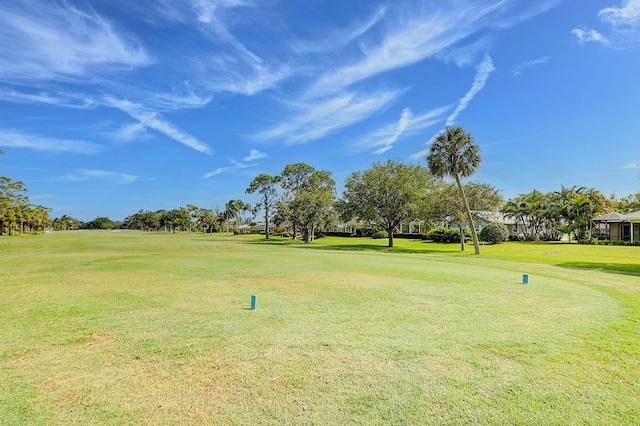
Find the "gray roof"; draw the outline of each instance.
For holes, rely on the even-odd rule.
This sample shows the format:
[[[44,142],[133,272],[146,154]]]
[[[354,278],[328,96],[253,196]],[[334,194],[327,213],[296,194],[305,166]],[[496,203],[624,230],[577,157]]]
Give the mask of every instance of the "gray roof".
[[[627,220],[640,220],[640,211],[635,211],[624,215],[624,219]]]
[[[614,223],[634,221],[640,220],[640,211],[636,211],[626,214],[619,213],[617,212],[613,212],[594,218],[593,221],[598,222],[603,222]]]

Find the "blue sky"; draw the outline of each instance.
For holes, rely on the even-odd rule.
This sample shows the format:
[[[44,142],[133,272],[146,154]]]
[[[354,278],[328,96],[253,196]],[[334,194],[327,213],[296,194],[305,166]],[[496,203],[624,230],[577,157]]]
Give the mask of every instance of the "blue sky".
[[[211,208],[236,198],[254,201],[244,190],[258,173],[277,174],[289,163],[306,162],[317,169],[331,171],[340,188],[351,172],[391,158],[424,165],[430,139],[449,124],[463,127],[474,135],[484,160],[474,178],[497,186],[506,198],[536,189],[546,192],[575,184],[622,196],[640,191],[640,0],[469,0],[433,1],[309,0],[159,0],[142,2],[118,0],[14,0],[0,3],[0,149],[0,174],[26,182],[32,202],[53,208],[52,217],[67,214],[85,221],[104,215],[119,220],[139,210],[171,209],[190,204]]]

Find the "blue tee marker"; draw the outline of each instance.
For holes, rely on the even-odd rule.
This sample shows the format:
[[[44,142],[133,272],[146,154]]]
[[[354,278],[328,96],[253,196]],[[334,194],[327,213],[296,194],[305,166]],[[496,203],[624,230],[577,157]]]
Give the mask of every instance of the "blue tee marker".
[[[528,280],[529,278],[528,274],[523,274],[523,284],[528,284]]]
[[[257,296],[255,295],[251,295],[251,310],[256,310],[257,298]]]

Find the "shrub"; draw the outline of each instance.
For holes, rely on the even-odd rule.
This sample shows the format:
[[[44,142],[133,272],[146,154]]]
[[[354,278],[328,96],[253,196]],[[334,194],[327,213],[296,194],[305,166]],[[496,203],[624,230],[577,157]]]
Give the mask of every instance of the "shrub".
[[[497,244],[508,240],[509,236],[509,231],[507,227],[503,224],[497,223],[488,223],[481,231],[479,236],[481,240],[488,242],[492,244]]]
[[[374,232],[373,228],[360,228],[356,230],[356,235],[360,237],[368,237],[372,236]]]
[[[437,228],[430,231],[425,235],[425,239],[430,240],[436,242],[455,243],[460,241],[460,230],[457,228]],[[465,242],[471,239],[469,232],[464,228],[464,232]]]
[[[425,239],[425,238],[424,234],[414,233],[394,233],[394,238],[416,239]]]
[[[338,232],[331,231],[327,232],[322,233],[326,236],[345,237],[352,237],[356,236],[356,234],[348,232]]]
[[[389,238],[389,236],[387,232],[382,231],[378,231],[374,233],[373,232],[372,238],[375,239],[385,239]]]

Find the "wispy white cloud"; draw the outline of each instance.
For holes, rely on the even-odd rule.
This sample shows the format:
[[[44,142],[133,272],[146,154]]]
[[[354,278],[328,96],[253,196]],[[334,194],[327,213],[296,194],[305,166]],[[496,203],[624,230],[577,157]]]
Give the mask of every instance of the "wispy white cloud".
[[[458,104],[455,110],[446,120],[445,126],[452,126],[459,114],[466,109],[469,103],[479,91],[483,89],[489,76],[495,69],[491,58],[487,55],[480,64],[476,67],[476,74],[472,86],[465,96],[459,100]],[[429,147],[410,156],[411,160],[416,160],[425,156],[429,152]],[[431,145],[434,140],[442,130],[441,130],[426,143],[427,146]]]
[[[102,146],[94,143],[80,140],[71,140],[47,137],[43,137],[38,135],[28,134],[22,132],[0,128],[0,146],[32,149],[46,151],[50,151],[71,152],[85,154],[95,154],[102,150]]]
[[[573,29],[572,33],[577,39],[580,43],[591,42],[598,42],[606,45],[610,43],[610,41],[597,31],[592,29],[591,30],[577,29]]]
[[[222,167],[218,168],[211,172],[205,173],[203,177],[208,178],[212,177],[216,175],[247,168],[255,166],[255,164],[247,164],[236,161],[237,160],[230,159],[229,161],[233,164],[232,166]]]
[[[538,67],[547,64],[551,58],[548,56],[544,56],[533,60],[524,62],[518,65],[509,72],[513,75],[516,76],[520,74],[525,70],[531,68]]]
[[[268,155],[257,150],[253,149],[251,149],[250,154],[242,159],[244,160],[242,161],[252,161],[258,159],[266,158],[269,156]]]
[[[244,58],[259,64],[263,63],[263,59],[249,49],[233,35],[223,17],[226,9],[232,9],[241,6],[247,6],[251,4],[250,2],[238,0],[208,1],[210,0],[191,0],[190,2],[193,6],[198,16],[198,20],[203,23],[208,24],[208,27],[213,31],[224,41],[235,48]]]
[[[140,122],[128,124],[121,127],[121,128],[114,132],[108,134],[113,137],[117,140],[126,142],[143,139],[148,139],[149,137],[146,126]]]
[[[456,109],[448,118],[446,122],[446,126],[449,126],[453,124],[460,113],[467,108],[470,101],[474,98],[477,93],[483,89],[489,76],[495,69],[491,58],[487,55],[478,66],[475,78],[471,88],[463,98],[461,98]]]
[[[392,135],[385,140],[381,141],[383,146],[379,148],[372,153],[376,154],[381,154],[391,149],[393,145],[398,139],[405,131],[409,125],[412,117],[411,109],[405,108],[402,112],[401,116],[398,122],[395,130]]]
[[[157,131],[176,141],[200,152],[208,154],[212,153],[211,148],[203,142],[181,130],[171,123],[163,118],[156,112],[146,110],[143,106],[133,103],[127,100],[118,100],[114,98],[109,97],[105,98],[108,105],[121,110],[137,120],[143,126]],[[132,128],[130,129],[140,132],[140,129]]]
[[[208,77],[201,76],[203,87],[217,93],[224,93],[239,94],[248,96],[252,96],[264,91],[275,86],[286,79],[292,74],[293,70],[287,64],[277,67],[269,67],[261,65],[254,65],[250,66],[242,65],[238,65],[234,58],[230,57],[220,64],[219,58],[208,64],[206,75]]]
[[[478,61],[484,54],[483,52],[490,51],[493,41],[493,37],[486,35],[466,45],[458,46],[443,50],[435,56],[446,63],[454,62],[453,63],[460,67],[466,66]]]
[[[580,43],[591,42],[596,42],[615,49],[623,49],[636,47],[640,47],[640,0],[622,0],[621,6],[617,7],[608,7],[599,11],[598,16],[602,22],[609,25],[609,28],[603,33],[594,29],[584,28],[573,29],[572,33]]]
[[[358,149],[371,149],[376,148],[372,154],[381,154],[391,149],[398,139],[402,136],[412,135],[441,121],[443,114],[450,110],[451,106],[446,106],[434,109],[424,114],[417,116],[414,115],[408,107],[403,110],[398,122],[389,124],[376,130],[370,134],[363,137],[354,144],[354,147]]]
[[[400,95],[402,91],[388,91],[366,95],[357,95],[353,93],[349,93],[320,102],[306,104],[302,102],[291,106],[294,110],[305,111],[297,116],[289,118],[283,123],[269,130],[253,135],[259,139],[266,140],[281,139],[288,143],[303,143],[318,139],[331,133],[360,121],[388,105]]]
[[[23,81],[37,79],[64,80],[120,69],[129,69],[147,65],[153,61],[146,51],[131,35],[121,33],[114,25],[92,11],[83,11],[66,3],[25,1],[3,2],[0,15],[0,26],[5,28],[0,33],[0,73],[0,78],[12,81]]]
[[[396,26],[391,27],[383,41],[371,47],[363,47],[362,52],[365,56],[355,63],[331,70],[322,76],[311,88],[310,94],[321,95],[338,91],[345,87],[378,74],[412,64],[437,54],[459,42],[483,26],[487,16],[499,9],[503,2],[478,2],[472,5],[467,3],[462,7],[453,7],[423,12],[414,10],[411,16],[403,17]],[[453,27],[449,22],[457,22]]]
[[[324,31],[320,37],[311,41],[301,41],[297,40],[293,42],[293,49],[297,54],[316,53],[334,51],[347,45],[363,35],[383,19],[387,11],[387,7],[380,7],[366,21],[353,24],[351,27],[345,29]]]
[[[5,88],[0,90],[0,100],[14,103],[31,104],[39,104],[52,105],[70,108],[86,109],[95,107],[97,104],[92,98],[78,94],[59,91],[55,93],[46,92],[28,93]]]
[[[94,179],[107,180],[115,183],[126,184],[131,183],[137,180],[139,176],[102,170],[82,169],[78,169],[71,173],[56,179],[60,181],[70,182],[83,181]]]
[[[623,0],[621,7],[609,7],[601,10],[598,14],[602,21],[617,26],[634,25],[640,23],[640,0]]]

